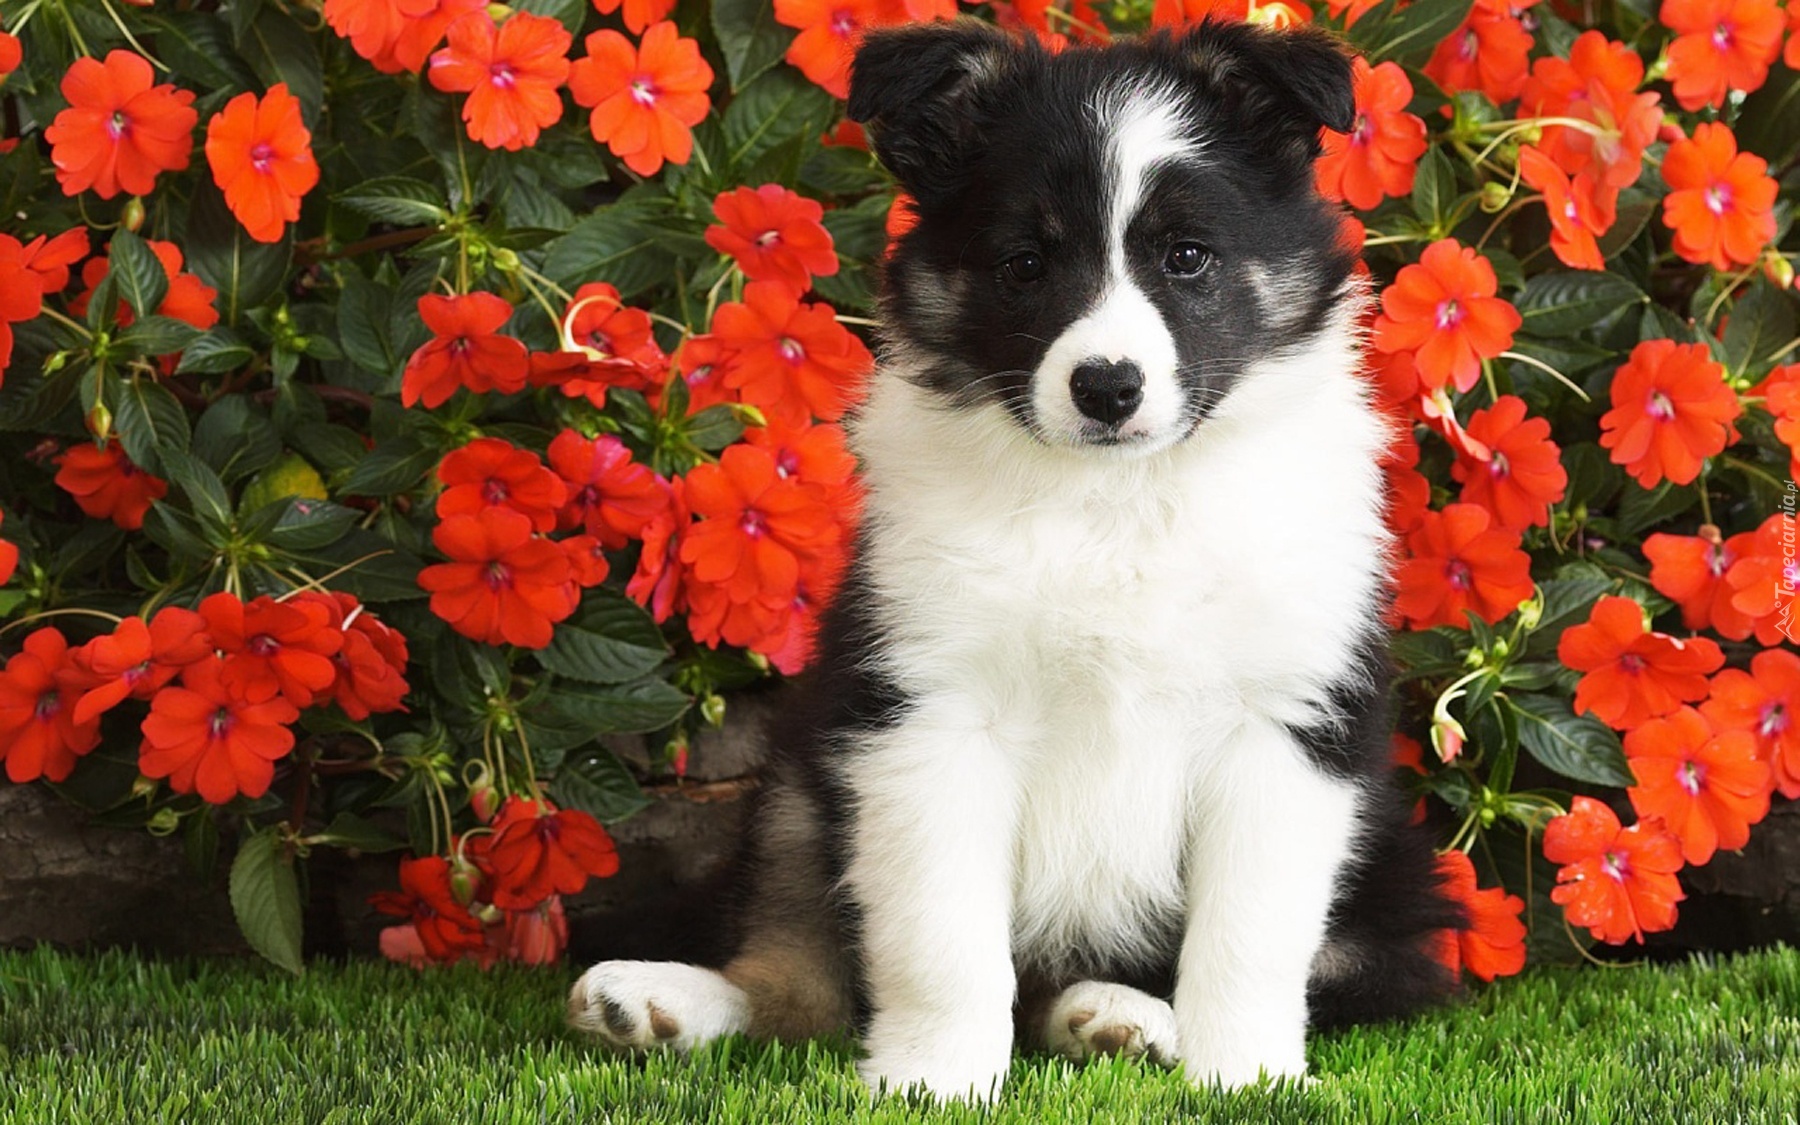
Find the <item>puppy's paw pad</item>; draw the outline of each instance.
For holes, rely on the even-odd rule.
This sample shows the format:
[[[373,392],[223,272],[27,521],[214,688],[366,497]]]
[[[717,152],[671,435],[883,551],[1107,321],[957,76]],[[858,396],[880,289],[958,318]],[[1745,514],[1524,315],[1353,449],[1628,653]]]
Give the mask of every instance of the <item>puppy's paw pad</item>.
[[[679,963],[615,961],[594,965],[573,985],[568,1002],[568,1022],[574,1029],[592,1034],[613,1047],[634,1051],[666,1046],[684,1053],[722,1036],[744,1031],[749,1023],[749,1004],[742,991],[716,972]]]
[[[1172,1066],[1177,1056],[1177,1034],[1173,1011],[1167,1002],[1123,985],[1091,981],[1078,983],[1065,990],[1052,1006],[1044,1028],[1044,1039],[1051,1050],[1078,1063],[1099,1054],[1144,1057],[1162,1066]]]

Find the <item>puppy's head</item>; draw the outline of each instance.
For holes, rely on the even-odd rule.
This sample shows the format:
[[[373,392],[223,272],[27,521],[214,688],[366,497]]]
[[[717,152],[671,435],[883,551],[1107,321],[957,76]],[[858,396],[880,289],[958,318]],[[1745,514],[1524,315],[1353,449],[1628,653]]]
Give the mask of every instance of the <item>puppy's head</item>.
[[[957,403],[998,402],[1035,437],[1051,444],[1150,451],[1190,435],[1258,359],[1304,345],[1327,324],[1355,259],[1340,238],[1337,215],[1316,194],[1311,167],[1322,125],[1347,131],[1354,115],[1349,62],[1332,39],[1320,32],[1205,23],[1185,33],[1054,54],[976,22],[952,22],[872,33],[855,59],[848,112],[868,126],[875,151],[913,198],[918,220],[889,261],[885,293],[887,331],[924,383]]]

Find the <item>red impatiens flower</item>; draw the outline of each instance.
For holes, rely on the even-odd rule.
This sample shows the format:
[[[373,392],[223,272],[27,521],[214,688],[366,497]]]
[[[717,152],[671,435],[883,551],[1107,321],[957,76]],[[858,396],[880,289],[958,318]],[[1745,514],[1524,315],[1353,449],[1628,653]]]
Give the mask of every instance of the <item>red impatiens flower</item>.
[[[1430,389],[1452,384],[1460,391],[1468,391],[1480,377],[1482,360],[1498,356],[1509,347],[1522,319],[1510,303],[1495,296],[1498,281],[1488,260],[1453,239],[1441,239],[1426,248],[1419,263],[1406,266],[1381,294],[1382,313],[1375,319],[1373,341],[1376,348],[1382,352],[1413,351],[1422,383]]]
[[[330,697],[353,721],[361,721],[373,714],[407,709],[402,702],[410,687],[403,676],[408,660],[408,645],[403,635],[378,620],[352,595],[339,591],[304,591],[297,592],[291,600],[319,605],[326,611],[330,627],[341,634],[342,644],[331,658],[337,672]]]
[[[253,703],[280,696],[297,708],[304,708],[329,695],[336,679],[334,657],[342,646],[342,633],[332,626],[332,613],[317,599],[278,601],[265,595],[246,603],[230,592],[219,592],[205,598],[198,607],[214,646],[224,654],[223,684],[235,694]]]
[[[1640,342],[1610,382],[1613,408],[1601,417],[1600,445],[1610,451],[1611,461],[1624,467],[1644,488],[1653,488],[1665,477],[1676,484],[1688,484],[1698,477],[1705,459],[1721,452],[1737,435],[1732,423],[1741,411],[1740,401],[1724,380],[1724,367],[1712,359],[1705,345],[1654,339]]]
[[[1717,849],[1738,850],[1748,841],[1750,825],[1760,822],[1769,810],[1771,779],[1769,766],[1757,758],[1757,738],[1747,730],[1718,729],[1700,712],[1685,705],[1666,717],[1650,720],[1626,734],[1623,745],[1637,783],[1627,791],[1639,817],[1659,817],[1681,842],[1683,858],[1692,866],[1708,863]]]
[[[723,588],[733,603],[742,603],[761,597],[784,602],[795,594],[803,567],[839,546],[842,534],[821,487],[783,476],[773,453],[740,443],[726,448],[717,464],[698,466],[686,476],[686,500],[700,521],[685,534],[680,555],[696,581]]]
[[[775,0],[773,12],[776,22],[800,31],[786,50],[785,61],[798,69],[811,81],[839,99],[847,99],[850,67],[855,50],[866,30],[891,21],[879,0]]]
[[[680,37],[674,22],[663,21],[648,28],[637,48],[621,34],[608,28],[591,34],[586,41],[587,56],[573,63],[568,88],[578,104],[591,108],[590,128],[595,140],[603,143],[634,172],[643,177],[655,174],[665,162],[685,165],[692,153],[691,128],[705,118],[710,107],[708,93],[715,75],[702,57],[697,41]]]
[[[626,595],[646,608],[658,624],[664,623],[674,612],[685,594],[684,569],[680,564],[680,546],[682,538],[691,526],[691,517],[686,501],[685,477],[676,476],[668,482],[669,506],[645,526],[637,566],[626,587]]]
[[[839,266],[831,235],[822,224],[823,209],[820,204],[778,184],[766,184],[757,188],[743,187],[717,195],[712,206],[720,223],[708,227],[704,238],[714,249],[733,257],[748,279],[777,281],[789,287],[797,297],[810,287],[812,276],[836,274]]]
[[[1439,512],[1427,512],[1406,541],[1407,557],[1397,570],[1395,608],[1410,628],[1422,630],[1441,625],[1467,627],[1466,610],[1491,624],[1506,616],[1533,593],[1529,556],[1520,548],[1521,532],[1494,526],[1488,509],[1472,504],[1450,504]]]
[[[1800,4],[1796,4],[1793,0],[1789,0],[1787,11],[1789,29],[1787,42],[1782,57],[1786,66],[1793,70],[1800,70]]]
[[[1756,261],[1775,234],[1774,205],[1779,187],[1767,173],[1767,161],[1751,153],[1739,152],[1733,131],[1721,122],[1705,122],[1695,127],[1692,137],[1671,143],[1662,165],[1662,176],[1672,190],[1663,199],[1663,221],[1674,233],[1672,247],[1680,257],[1724,271]]]
[[[1551,820],[1544,833],[1543,852],[1551,862],[1562,865],[1550,898],[1563,907],[1570,924],[1586,927],[1595,938],[1616,945],[1634,936],[1641,944],[1643,933],[1669,930],[1676,920],[1676,903],[1685,898],[1675,874],[1682,868],[1681,845],[1656,817],[1648,818],[1624,829],[1610,807],[1590,797],[1576,796],[1569,813]]]
[[[138,530],[151,504],[167,494],[168,486],[165,481],[143,471],[133,464],[115,440],[102,447],[87,443],[75,444],[56,457],[59,468],[54,482],[71,495],[84,513],[93,518],[109,519],[125,530]]]
[[[452,886],[450,864],[443,856],[402,860],[399,866],[400,892],[378,892],[368,897],[370,905],[380,913],[409,918],[428,957],[440,961],[456,961],[465,953],[479,953],[486,944],[482,925],[457,898]]]
[[[529,369],[528,351],[521,341],[497,333],[512,315],[512,306],[492,293],[475,292],[455,298],[429,294],[419,298],[418,311],[435,338],[417,349],[409,359],[402,378],[402,404],[409,406],[420,404],[430,409],[444,404],[460,386],[477,393],[493,392],[514,393],[525,387]]]
[[[23,265],[39,275],[45,295],[60,293],[70,281],[70,267],[90,253],[90,243],[87,228],[78,226],[52,237],[40,235],[20,247],[20,259]]]
[[[1584,170],[1572,180],[1554,161],[1535,148],[1525,147],[1519,153],[1518,170],[1527,184],[1544,195],[1545,208],[1551,223],[1550,248],[1560,261],[1576,269],[1604,270],[1605,262],[1596,238],[1610,229],[1616,217],[1616,190],[1598,183],[1592,168]]]
[[[1736,591],[1726,578],[1733,565],[1751,545],[1755,533],[1745,532],[1722,541],[1716,527],[1707,526],[1696,537],[1654,532],[1645,539],[1641,550],[1651,563],[1650,581],[1653,588],[1680,605],[1684,624],[1689,630],[1712,629],[1729,639],[1742,640],[1750,636],[1755,626],[1752,617],[1733,606]]]
[[[493,835],[477,839],[470,853],[490,880],[492,904],[504,910],[527,910],[555,894],[570,894],[581,890],[590,876],[604,878],[616,873],[620,864],[614,843],[593,816],[576,809],[558,810],[546,803],[509,796],[492,825]]]
[[[733,353],[709,333],[693,335],[684,340],[673,355],[671,365],[685,383],[688,396],[688,412],[693,415],[713,406],[739,401],[739,394],[725,383]]]
[[[160,609],[148,624],[138,616],[124,618],[111,634],[95,638],[72,654],[74,662],[91,684],[76,701],[73,712],[76,723],[91,721],[127,698],[149,699],[188,665],[212,654],[214,645],[202,616],[190,610],[171,606]]]
[[[290,93],[285,83],[277,83],[260,99],[248,91],[233,98],[208,124],[205,151],[215,182],[223,192],[226,204],[251,237],[262,242],[279,242],[287,223],[299,219],[301,198],[319,183],[320,173],[311,151],[311,133],[305,126],[299,99]]]
[[[484,0],[326,0],[323,13],[335,32],[350,39],[354,50],[382,73],[418,72],[453,23],[467,14],[485,9]]]
[[[1466,432],[1488,449],[1490,456],[1484,462],[1460,456],[1451,468],[1452,477],[1463,484],[1462,502],[1482,505],[1493,514],[1495,526],[1510,529],[1547,525],[1550,506],[1563,498],[1568,476],[1560,462],[1560,450],[1550,438],[1550,423],[1542,417],[1526,418],[1526,403],[1515,395],[1503,395],[1490,407],[1476,412],[1469,421]]]
[[[22,46],[17,37],[9,33],[0,31],[0,83],[4,83],[5,79],[18,68],[22,61]]]
[[[14,574],[19,560],[19,549],[17,545],[6,539],[0,539],[0,586],[10,581]],[[4,513],[0,511],[0,523],[4,518]]]
[[[91,188],[103,199],[119,194],[147,195],[161,172],[183,170],[189,162],[198,115],[191,105],[196,95],[168,84],[155,85],[150,63],[129,51],[113,50],[103,63],[92,58],[77,58],[61,81],[61,91],[70,104],[44,131],[64,194],[72,196]]]
[[[23,245],[11,236],[0,234],[0,385],[4,380],[4,374],[10,362],[13,345],[13,335],[10,324],[34,319],[40,314],[45,290],[40,275],[31,269],[25,258]]]
[[[1668,47],[1667,73],[1677,102],[1687,111],[1723,106],[1729,90],[1754,91],[1765,83],[1770,66],[1780,52],[1784,17],[1776,0],[1663,0],[1658,18],[1677,35]]]
[[[431,594],[430,609],[463,635],[486,644],[509,643],[532,649],[547,647],[553,636],[553,625],[572,614],[580,599],[567,554],[556,544],[533,535],[531,519],[509,508],[487,507],[475,513],[446,519],[433,532],[433,543],[453,561],[423,568],[416,581]]]
[[[724,377],[728,385],[740,391],[744,400],[761,408],[768,417],[795,423],[805,423],[808,413],[824,421],[837,421],[864,393],[864,380],[873,368],[873,358],[866,346],[837,320],[830,306],[800,302],[786,286],[776,282],[752,282],[745,287],[744,302],[722,304],[715,313],[711,332],[723,346],[736,353]]]
[[[82,678],[72,664],[66,640],[58,629],[46,627],[36,630],[25,639],[22,650],[10,658],[0,676],[0,760],[4,760],[8,778],[17,784],[43,777],[55,783],[67,779],[78,758],[94,749],[101,737],[98,718],[77,722],[74,713]]]
[[[590,351],[602,358],[618,358],[630,361],[633,366],[610,369],[606,379],[612,385],[646,389],[659,377],[668,360],[654,338],[651,319],[645,311],[624,305],[616,288],[604,282],[589,282],[576,289],[565,314],[566,346]]]
[[[274,763],[292,750],[295,738],[287,725],[298,719],[298,708],[278,694],[253,703],[226,685],[224,658],[212,657],[187,666],[177,686],[164,687],[151,701],[150,714],[141,722],[140,772],[150,778],[167,778],[173,791],[197,794],[208,803],[222,804],[240,795],[253,798],[263,796],[273,779]]]
[[[1701,711],[1716,729],[1746,731],[1756,739],[1759,758],[1771,765],[1773,784],[1789,799],[1800,797],[1800,657],[1785,649],[1768,649],[1753,656],[1750,670],[1724,669],[1713,678],[1709,697],[1701,706]]]
[[[1644,78],[1644,63],[1632,46],[1607,40],[1601,32],[1589,30],[1576,38],[1567,60],[1549,55],[1537,59],[1520,95],[1520,116],[1577,118],[1593,125],[1598,132],[1562,125],[1545,125],[1538,146],[1572,177],[1592,168],[1600,185],[1619,190],[1638,180],[1644,150],[1655,138],[1662,121],[1657,93],[1636,93]]]
[[[168,280],[168,289],[155,314],[179,320],[202,331],[219,323],[220,315],[215,305],[217,291],[200,280],[196,275],[182,272],[183,258],[181,250],[173,242],[151,239],[145,241],[162,267]],[[88,260],[82,267],[81,276],[85,290],[70,301],[70,312],[83,316],[98,285],[110,273],[110,257],[102,256]],[[121,327],[133,323],[136,315],[122,298],[115,313],[115,319]]]
[[[1503,104],[1517,97],[1527,79],[1532,35],[1514,14],[1509,0],[1477,0],[1463,24],[1438,44],[1424,72],[1448,93],[1470,90],[1480,91],[1496,104]]]
[[[489,506],[501,506],[528,516],[535,531],[546,532],[555,529],[558,512],[567,499],[567,489],[562,479],[544,465],[534,453],[516,447],[501,438],[479,438],[444,456],[437,469],[437,475],[444,488],[435,505],[439,519],[474,514]]]
[[[1322,152],[1314,166],[1319,190],[1329,199],[1342,200],[1359,209],[1371,209],[1385,197],[1403,197],[1412,191],[1417,161],[1427,148],[1425,123],[1406,109],[1414,94],[1405,72],[1393,61],[1372,68],[1360,54],[1353,61],[1356,118],[1348,135],[1326,130],[1321,135]]]
[[[589,440],[575,430],[565,430],[552,441],[547,452],[550,466],[566,486],[566,504],[557,515],[556,522],[563,530],[583,529],[607,549],[617,549],[642,536],[647,525],[669,508],[669,485],[647,467],[633,461],[629,450],[616,438],[605,434]]]
[[[1516,974],[1524,967],[1526,928],[1519,917],[1525,907],[1522,898],[1507,893],[1504,887],[1479,888],[1473,864],[1465,852],[1453,850],[1438,856],[1438,870],[1448,896],[1468,913],[1469,927],[1448,934],[1440,959],[1453,973],[1465,970],[1485,981]]]
[[[431,57],[429,74],[432,85],[441,91],[469,92],[462,113],[470,138],[488,147],[515,151],[535,144],[542,129],[554,124],[562,116],[563,104],[559,91],[571,71],[567,53],[573,38],[558,20],[520,11],[497,27],[487,12],[469,13],[449,26],[447,46]]]
[[[1800,587],[1800,561],[1794,556],[1792,516],[1777,510],[1752,532],[1731,538],[1726,545],[1728,551],[1738,552],[1726,573],[1726,581],[1731,590],[1731,608],[1749,618],[1756,640],[1767,647],[1785,642],[1800,644],[1800,635],[1793,613],[1794,591]]]
[[[647,27],[667,17],[676,8],[676,0],[593,0],[594,7],[600,14],[609,14],[622,9],[622,19],[627,29],[634,35],[641,35]]]
[[[1708,688],[1706,677],[1720,668],[1724,655],[1716,643],[1702,636],[1683,639],[1648,630],[1641,605],[1627,596],[1607,596],[1596,601],[1587,623],[1566,628],[1559,640],[1558,659],[1567,667],[1585,673],[1577,686],[1574,707],[1577,712],[1589,712],[1615,729],[1628,730],[1676,710],[1681,704],[1706,698]]]

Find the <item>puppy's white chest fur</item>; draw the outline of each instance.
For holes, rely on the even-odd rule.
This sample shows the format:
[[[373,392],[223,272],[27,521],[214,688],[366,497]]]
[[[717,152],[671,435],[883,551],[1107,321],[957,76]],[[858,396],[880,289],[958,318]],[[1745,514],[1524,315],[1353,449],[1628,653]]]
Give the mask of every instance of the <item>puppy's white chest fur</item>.
[[[1181,858],[1196,820],[1235,783],[1212,769],[1208,753],[1252,717],[1296,725],[1318,720],[1326,688],[1345,674],[1377,577],[1381,539],[1374,458],[1380,429],[1364,408],[1345,356],[1325,353],[1259,372],[1193,440],[1140,460],[1047,448],[1025,436],[997,407],[947,412],[888,371],[856,431],[869,472],[868,572],[882,606],[880,664],[906,697],[945,727],[975,732],[1003,760],[981,766],[1013,813],[1013,946],[1020,960],[1059,970],[1091,957],[1119,964],[1163,953],[1178,938],[1186,890]]]

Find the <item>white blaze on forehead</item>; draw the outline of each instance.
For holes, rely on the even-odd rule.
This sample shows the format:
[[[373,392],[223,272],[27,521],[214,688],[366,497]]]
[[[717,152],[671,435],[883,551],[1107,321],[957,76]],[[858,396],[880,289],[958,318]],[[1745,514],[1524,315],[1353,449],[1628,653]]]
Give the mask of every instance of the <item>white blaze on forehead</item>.
[[[1142,89],[1118,89],[1094,107],[1097,124],[1107,141],[1109,196],[1107,201],[1109,262],[1114,282],[1126,279],[1124,240],[1130,221],[1142,204],[1145,186],[1151,172],[1162,163],[1196,154],[1198,149],[1183,121],[1176,92],[1165,88],[1153,87]]]

